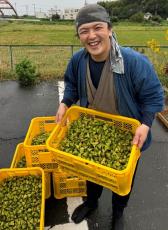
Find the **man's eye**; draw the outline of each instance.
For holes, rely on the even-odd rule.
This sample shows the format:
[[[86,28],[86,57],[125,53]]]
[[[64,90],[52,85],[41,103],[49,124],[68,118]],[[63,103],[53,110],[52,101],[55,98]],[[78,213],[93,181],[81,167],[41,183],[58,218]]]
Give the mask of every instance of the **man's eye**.
[[[99,26],[94,29],[96,30],[101,30],[103,28]]]
[[[88,32],[86,31],[82,31],[78,33],[81,35],[86,34]]]

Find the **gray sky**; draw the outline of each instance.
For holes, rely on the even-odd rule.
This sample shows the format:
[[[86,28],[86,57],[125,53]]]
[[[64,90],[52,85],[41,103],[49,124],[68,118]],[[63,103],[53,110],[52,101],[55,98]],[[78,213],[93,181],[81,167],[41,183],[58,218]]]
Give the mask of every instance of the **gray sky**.
[[[20,15],[26,14],[33,15],[34,13],[34,8],[36,12],[37,11],[47,12],[48,10],[52,8],[55,9],[60,9],[62,10],[66,8],[79,8],[83,6],[85,2],[85,0],[44,0],[46,1],[38,0],[9,0],[10,4],[11,2],[13,6],[16,7],[17,13]],[[97,3],[98,0],[87,0],[87,3]]]

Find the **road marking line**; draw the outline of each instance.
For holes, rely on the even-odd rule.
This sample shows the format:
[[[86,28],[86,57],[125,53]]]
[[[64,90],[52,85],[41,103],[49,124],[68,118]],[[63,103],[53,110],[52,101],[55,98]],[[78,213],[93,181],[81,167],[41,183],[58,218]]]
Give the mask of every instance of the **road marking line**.
[[[68,211],[67,209],[69,216],[69,222],[72,222],[71,218],[72,214],[76,207],[83,203],[83,201],[81,197],[69,197],[68,196],[67,201]]]
[[[59,100],[59,104],[63,98],[64,90],[64,81],[58,81],[58,86]]]
[[[68,197],[67,200],[67,206],[68,206],[67,210],[69,217],[69,219],[70,223],[63,224],[57,225],[51,228],[50,227],[46,227],[45,230],[74,230],[88,230],[88,228],[87,221],[85,220],[83,221],[79,224],[74,224],[71,219],[71,216],[75,208],[80,205],[80,204],[84,202],[83,201],[81,197]]]
[[[79,224],[69,223],[67,224],[57,225],[50,229],[51,230],[83,230],[88,229],[87,226],[87,225],[86,221],[84,221]]]

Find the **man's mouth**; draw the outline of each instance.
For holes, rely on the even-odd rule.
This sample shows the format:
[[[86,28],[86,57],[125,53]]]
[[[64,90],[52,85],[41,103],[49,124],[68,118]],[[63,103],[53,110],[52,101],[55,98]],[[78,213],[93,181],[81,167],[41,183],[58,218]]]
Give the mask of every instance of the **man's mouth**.
[[[89,44],[89,46],[93,47],[93,48],[98,46],[100,43],[100,41],[93,41],[95,42],[91,42],[87,43]]]

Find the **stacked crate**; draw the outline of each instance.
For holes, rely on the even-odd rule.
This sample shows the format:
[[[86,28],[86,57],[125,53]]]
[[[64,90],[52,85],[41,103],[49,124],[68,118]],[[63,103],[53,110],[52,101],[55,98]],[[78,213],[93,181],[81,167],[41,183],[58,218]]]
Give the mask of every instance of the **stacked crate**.
[[[39,167],[43,169],[45,174],[45,198],[48,199],[51,195],[51,179],[53,182],[54,198],[61,199],[65,197],[74,196],[86,196],[86,181],[82,180],[76,176],[75,177],[71,174],[63,172],[59,167],[55,157],[52,152],[48,151],[46,144],[42,144],[32,145],[33,139],[38,135],[46,133],[51,133],[56,126],[55,119],[55,116],[50,117],[37,117],[32,119],[27,133],[24,142],[19,144],[16,149],[11,166],[12,169],[18,167],[17,165],[24,155],[26,159],[26,163],[25,167]]]
[[[121,170],[117,170],[78,156],[73,155],[70,153],[59,150],[60,142],[64,139],[71,124],[81,116],[86,115],[90,117],[102,120],[123,130],[129,130],[133,135],[140,124],[137,120],[125,117],[108,114],[89,109],[83,108],[76,106],[72,106],[67,112],[58,126],[55,122],[55,117],[37,117],[32,119],[24,142],[17,145],[11,165],[11,169],[0,170],[0,185],[7,178],[16,176],[20,177],[28,175],[40,175],[42,179],[42,194],[39,227],[40,230],[44,229],[44,220],[45,200],[51,196],[51,187],[53,182],[54,197],[60,199],[71,196],[86,196],[86,180],[94,182],[110,189],[120,195],[124,195],[128,194],[130,190],[134,172],[137,162],[140,156],[140,149],[135,145],[131,146],[131,151],[128,163],[125,169]],[[33,139],[42,133],[48,133],[48,138],[41,144],[32,144]],[[0,229],[7,229],[3,228],[0,226]],[[1,223],[3,225],[2,220]]]

